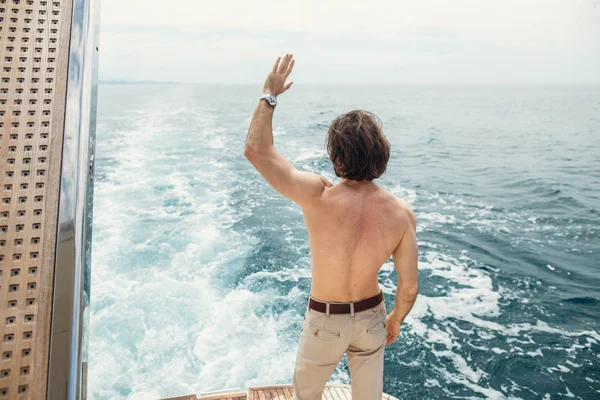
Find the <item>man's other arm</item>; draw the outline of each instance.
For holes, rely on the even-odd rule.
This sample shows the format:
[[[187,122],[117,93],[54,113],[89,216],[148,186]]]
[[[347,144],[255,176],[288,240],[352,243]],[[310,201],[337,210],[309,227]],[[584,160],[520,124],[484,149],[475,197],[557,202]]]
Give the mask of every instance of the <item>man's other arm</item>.
[[[387,344],[391,343],[398,337],[401,324],[412,308],[416,300],[418,293],[418,247],[416,237],[416,219],[408,204],[403,204],[402,209],[403,226],[406,226],[405,230],[400,242],[392,254],[394,264],[398,277],[394,309],[388,314],[388,331]]]

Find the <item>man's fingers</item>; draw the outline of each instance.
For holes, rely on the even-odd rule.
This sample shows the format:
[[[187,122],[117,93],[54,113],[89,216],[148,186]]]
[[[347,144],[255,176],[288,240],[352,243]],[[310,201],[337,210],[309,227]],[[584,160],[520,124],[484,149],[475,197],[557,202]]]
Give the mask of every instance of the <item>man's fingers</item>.
[[[272,72],[276,72],[278,68],[281,57],[278,57],[276,60],[272,70]]]
[[[286,91],[292,86],[293,82],[289,82],[289,83],[285,85],[284,90],[285,91]]]
[[[388,345],[392,343],[397,339],[398,335],[390,331],[388,331],[386,340],[386,344]]]
[[[286,54],[282,59],[278,67],[277,72],[279,73],[283,73],[286,71],[288,64],[288,58],[289,54]]]
[[[277,72],[282,73],[282,74],[286,72],[292,56],[291,54],[286,54],[282,60],[278,68]]]
[[[291,60],[291,61],[285,73],[286,78],[288,76],[289,76],[292,71],[293,67],[295,63],[295,60]]]

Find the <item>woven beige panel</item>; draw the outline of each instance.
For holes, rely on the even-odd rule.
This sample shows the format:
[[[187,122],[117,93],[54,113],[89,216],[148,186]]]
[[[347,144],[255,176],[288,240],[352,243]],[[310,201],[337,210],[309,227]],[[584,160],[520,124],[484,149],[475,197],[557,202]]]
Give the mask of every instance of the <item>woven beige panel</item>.
[[[69,38],[72,1],[68,0],[0,0],[0,192],[0,338],[1,342],[0,369],[0,399],[44,399],[46,388],[54,262],[57,210],[59,190]]]

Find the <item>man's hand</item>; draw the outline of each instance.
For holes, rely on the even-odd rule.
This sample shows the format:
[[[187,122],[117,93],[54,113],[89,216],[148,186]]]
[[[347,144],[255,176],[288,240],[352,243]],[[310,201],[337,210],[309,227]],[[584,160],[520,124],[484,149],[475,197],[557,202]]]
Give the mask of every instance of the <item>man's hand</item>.
[[[387,332],[386,345],[393,343],[397,338],[399,334],[402,321],[398,320],[393,310],[387,315]]]
[[[289,89],[293,83],[292,81],[286,84],[286,80],[292,71],[295,61],[292,54],[287,54],[282,58],[278,57],[274,65],[272,70],[267,77],[263,89],[263,93],[277,96],[283,93]]]

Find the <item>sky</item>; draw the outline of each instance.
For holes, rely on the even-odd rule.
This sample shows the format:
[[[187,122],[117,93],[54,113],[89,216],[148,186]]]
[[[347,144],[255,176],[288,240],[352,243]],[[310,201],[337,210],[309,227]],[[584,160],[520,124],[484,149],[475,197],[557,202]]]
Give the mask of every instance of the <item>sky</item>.
[[[291,52],[297,61],[291,78],[294,83],[600,83],[600,0],[411,0],[296,0],[211,0],[101,0],[100,80],[165,81],[244,84],[262,82],[277,56]]]

